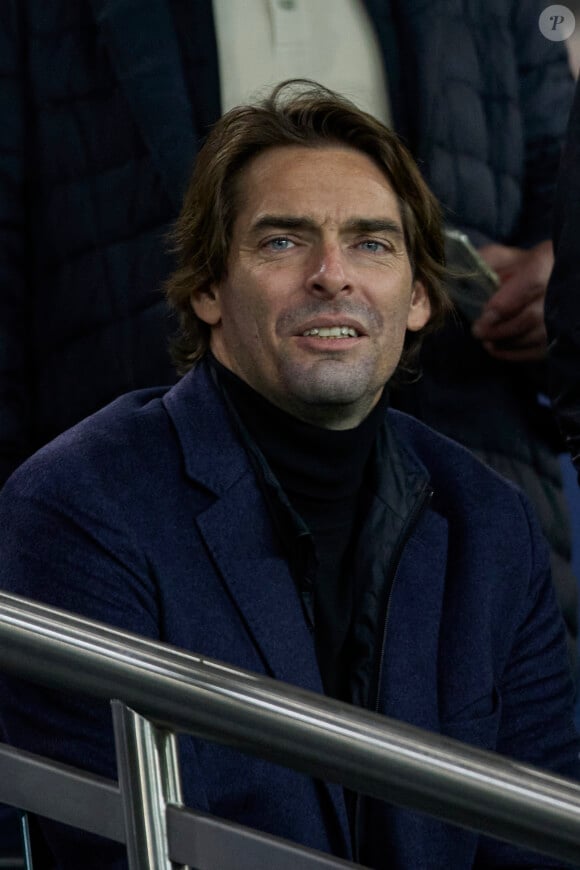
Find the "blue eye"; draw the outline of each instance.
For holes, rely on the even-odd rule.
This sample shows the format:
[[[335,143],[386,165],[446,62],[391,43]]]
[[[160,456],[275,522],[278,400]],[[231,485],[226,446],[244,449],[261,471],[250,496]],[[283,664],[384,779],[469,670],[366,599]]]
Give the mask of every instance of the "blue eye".
[[[274,251],[283,251],[287,250],[292,247],[294,243],[286,237],[277,237],[269,240],[265,243],[267,247]]]
[[[372,253],[380,253],[385,252],[386,248],[385,244],[376,240],[371,239],[367,239],[359,243],[359,247]]]

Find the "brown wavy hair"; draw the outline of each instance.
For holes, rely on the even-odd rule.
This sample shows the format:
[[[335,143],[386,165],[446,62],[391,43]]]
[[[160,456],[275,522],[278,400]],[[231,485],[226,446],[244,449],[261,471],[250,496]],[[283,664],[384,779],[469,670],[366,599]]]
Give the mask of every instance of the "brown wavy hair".
[[[185,196],[181,212],[170,236],[173,250],[177,258],[177,268],[165,284],[166,299],[179,315],[180,327],[171,344],[172,357],[180,374],[187,372],[209,349],[210,327],[198,318],[191,305],[192,291],[202,291],[225,277],[234,223],[239,209],[238,180],[249,161],[267,149],[286,146],[320,147],[342,145],[359,150],[369,156],[386,176],[398,199],[408,254],[415,279],[421,281],[427,289],[431,305],[431,316],[428,324],[418,332],[407,331],[403,353],[396,374],[399,380],[415,373],[416,360],[423,336],[440,326],[451,305],[443,284],[446,273],[442,224],[438,203],[424,181],[414,160],[396,135],[368,113],[363,112],[347,99],[310,80],[295,79],[278,84],[269,96],[259,103],[234,107],[216,123],[199,153]]]

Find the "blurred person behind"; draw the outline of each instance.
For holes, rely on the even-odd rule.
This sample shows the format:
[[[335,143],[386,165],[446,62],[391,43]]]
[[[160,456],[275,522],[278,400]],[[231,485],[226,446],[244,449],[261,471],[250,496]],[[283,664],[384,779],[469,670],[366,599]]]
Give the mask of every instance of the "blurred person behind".
[[[556,414],[580,480],[580,253],[578,245],[580,234],[580,89],[577,85],[576,94],[568,128],[566,145],[561,165],[557,190],[554,233],[555,263],[548,289],[545,312],[548,335],[550,339],[549,356],[551,371],[551,388]]]

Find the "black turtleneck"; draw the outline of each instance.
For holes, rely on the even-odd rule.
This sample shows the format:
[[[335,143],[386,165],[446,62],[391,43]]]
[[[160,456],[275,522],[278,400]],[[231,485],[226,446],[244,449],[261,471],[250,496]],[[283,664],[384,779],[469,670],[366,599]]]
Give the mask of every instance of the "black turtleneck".
[[[386,410],[386,392],[371,412],[357,427],[346,430],[330,430],[300,420],[275,406],[211,356],[210,360],[221,384],[245,428],[261,452],[293,508],[305,523],[312,537],[315,555],[314,592],[314,613],[317,656],[326,693],[348,701],[348,637],[353,611],[353,593],[350,563],[360,521],[361,492],[366,466]]]

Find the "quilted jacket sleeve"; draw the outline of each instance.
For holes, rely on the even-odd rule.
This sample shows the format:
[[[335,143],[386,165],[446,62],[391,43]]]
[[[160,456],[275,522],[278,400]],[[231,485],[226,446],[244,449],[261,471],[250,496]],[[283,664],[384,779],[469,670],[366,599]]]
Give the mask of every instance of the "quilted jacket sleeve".
[[[0,112],[2,120],[0,124],[0,485],[28,453],[30,400],[29,390],[30,336],[33,327],[30,314],[30,287],[27,274],[28,260],[25,171],[27,138],[31,133],[25,130],[24,77],[24,51],[21,22],[24,4],[16,0],[5,0],[0,18]]]
[[[550,41],[543,36],[538,26],[539,18],[547,4],[540,0],[515,0],[512,4],[512,29],[519,77],[520,104],[525,142],[525,172],[523,194],[522,216],[514,243],[528,247],[551,236],[551,219],[555,186],[567,121],[573,96],[574,85],[569,66],[565,42]]]

